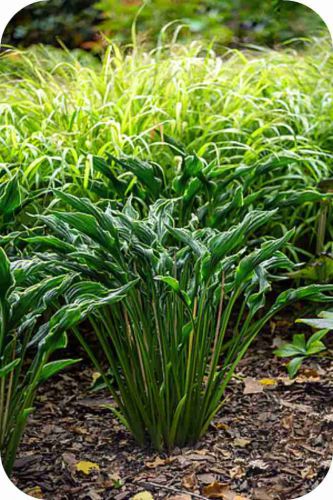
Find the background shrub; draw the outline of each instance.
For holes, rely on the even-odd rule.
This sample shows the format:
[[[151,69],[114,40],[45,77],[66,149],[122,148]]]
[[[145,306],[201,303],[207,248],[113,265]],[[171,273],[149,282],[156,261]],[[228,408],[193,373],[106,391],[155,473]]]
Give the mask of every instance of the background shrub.
[[[149,0],[137,20],[137,28],[140,40],[154,45],[161,30],[166,23],[178,20],[187,24],[189,28],[182,33],[183,38],[203,38],[207,40],[214,39],[224,45],[246,43],[273,45],[295,37],[312,36],[327,28],[316,13],[302,5],[278,0],[218,0]],[[100,30],[112,39],[128,44],[132,41],[131,27],[139,8],[144,2],[140,0],[95,0],[51,0],[32,5],[19,12],[9,24],[4,34],[3,43],[27,46],[36,43],[44,43],[57,45],[60,38],[69,48],[80,47],[99,51],[103,44],[99,36]]]

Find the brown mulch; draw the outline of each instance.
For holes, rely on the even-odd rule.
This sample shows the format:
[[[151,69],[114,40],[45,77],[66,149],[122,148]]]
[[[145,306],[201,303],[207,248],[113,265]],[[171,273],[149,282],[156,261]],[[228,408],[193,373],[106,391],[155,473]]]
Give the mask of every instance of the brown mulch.
[[[55,500],[78,499],[102,500],[107,499],[123,500],[132,498],[136,493],[145,492],[138,500],[163,499],[184,500],[214,498],[229,500],[287,500],[305,495],[321,483],[329,469],[333,452],[333,375],[332,349],[328,358],[307,362],[295,381],[289,380],[282,362],[272,355],[272,344],[280,343],[281,337],[290,340],[290,321],[280,318],[258,339],[242,362],[227,392],[227,401],[205,437],[195,447],[176,450],[169,456],[140,449],[125,430],[113,417],[110,411],[99,407],[109,397],[103,393],[93,393],[89,390],[94,371],[84,363],[50,381],[41,390],[36,401],[36,411],[30,419],[16,463],[13,480],[20,489],[36,497]],[[96,464],[95,469],[79,470],[78,464],[87,461]]]

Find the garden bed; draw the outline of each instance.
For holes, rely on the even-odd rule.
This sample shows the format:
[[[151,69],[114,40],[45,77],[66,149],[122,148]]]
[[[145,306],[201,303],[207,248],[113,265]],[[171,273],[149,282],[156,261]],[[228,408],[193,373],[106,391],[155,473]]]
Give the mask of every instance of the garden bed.
[[[182,500],[217,498],[228,500],[292,499],[313,490],[327,474],[332,453],[332,347],[328,336],[333,330],[333,183],[331,74],[333,63],[330,40],[319,39],[298,53],[293,44],[284,50],[251,49],[227,51],[222,57],[204,44],[162,44],[150,52],[109,45],[100,59],[81,51],[71,52],[42,46],[23,51],[8,50],[0,58],[1,85],[0,202],[0,450],[5,471],[30,496],[48,499]],[[94,384],[103,383],[108,392],[91,391]],[[173,450],[170,455],[152,450]]]
[[[150,492],[154,498],[171,498],[185,500],[192,498],[255,499],[261,500],[297,498],[313,490],[325,477],[329,469],[333,450],[332,441],[333,429],[332,384],[333,362],[327,358],[306,363],[295,380],[289,380],[282,362],[272,356],[272,345],[289,338],[294,326],[286,316],[277,318],[257,340],[239,366],[227,392],[227,401],[207,433],[194,448],[176,449],[168,456],[139,448],[126,431],[112,416],[111,412],[99,406],[108,401],[108,394],[92,393],[89,389],[94,376],[91,368],[84,363],[46,383],[40,390],[36,405],[38,409],[30,419],[15,466],[13,480],[20,489],[34,496],[49,499],[112,499],[119,500],[128,499],[141,491]],[[87,466],[86,461],[96,464],[100,470],[78,471]]]

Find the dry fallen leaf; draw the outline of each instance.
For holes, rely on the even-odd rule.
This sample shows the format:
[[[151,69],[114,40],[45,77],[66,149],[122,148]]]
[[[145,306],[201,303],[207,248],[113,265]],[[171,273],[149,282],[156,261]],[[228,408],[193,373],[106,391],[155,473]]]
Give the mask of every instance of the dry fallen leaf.
[[[230,428],[230,426],[222,422],[218,422],[217,424],[216,422],[216,428],[220,430],[229,430]]]
[[[257,459],[258,460],[253,460],[249,462],[249,466],[253,469],[258,469],[263,471],[268,469],[269,465],[265,462],[263,460]]]
[[[230,493],[229,485],[221,483],[217,481],[214,481],[214,482],[208,485],[203,488],[203,495],[207,497],[209,499],[227,499],[226,495]]]
[[[315,383],[320,381],[320,377],[319,373],[315,370],[308,368],[310,369],[303,369],[301,374],[299,375],[295,378],[295,382],[301,384],[315,382]]]
[[[279,377],[278,379],[282,384],[286,386],[290,386],[294,384],[295,383],[295,379],[291,379],[288,377]]]
[[[87,497],[91,500],[102,500],[102,496],[96,491],[91,489],[87,491]]]
[[[291,430],[293,426],[294,420],[294,416],[291,414],[286,416],[281,419],[281,426],[286,430]]]
[[[62,456],[62,458],[64,462],[68,468],[72,473],[75,473],[77,460],[74,454],[72,453],[64,452]]]
[[[143,492],[138,493],[132,497],[131,496],[131,500],[154,500],[154,498],[151,493],[147,491],[143,491]]]
[[[317,474],[313,467],[310,466],[305,469],[301,471],[301,475],[303,479],[307,479],[310,480],[317,476]]]
[[[99,465],[95,463],[88,461],[81,461],[77,463],[76,463],[75,467],[78,472],[82,472],[87,475],[89,475],[92,471],[96,470],[99,471],[100,469]]]
[[[213,457],[211,453],[210,453],[206,450],[197,450],[193,453],[190,449],[189,453],[184,454],[186,455],[186,458],[190,459],[188,460],[194,461],[215,462],[215,457]]]
[[[229,471],[230,478],[235,479],[239,479],[245,476],[246,474],[246,472],[241,466],[237,465]]]
[[[251,394],[262,393],[264,389],[263,390],[263,385],[258,381],[250,377],[246,377],[244,381],[244,385],[245,385],[243,393],[246,394]]]
[[[204,496],[210,499],[235,500],[248,500],[240,495],[239,495],[230,489],[228,485],[217,481],[214,482],[207,486],[203,488],[202,492]]]
[[[152,469],[156,468],[160,466],[166,465],[171,463],[177,459],[176,457],[168,457],[164,459],[158,456],[152,461],[149,461],[145,462],[145,466]]]
[[[268,488],[255,488],[253,491],[253,499],[258,500],[273,500],[273,496],[272,493],[268,492],[267,489]]]
[[[195,474],[196,473],[191,473],[184,476],[181,482],[182,486],[186,489],[192,491],[193,491],[196,489],[197,485],[197,478]]]
[[[202,473],[204,474],[198,474],[198,476],[197,477],[200,482],[207,485],[213,483],[216,479],[216,477],[214,475],[210,474],[206,473],[208,474]]]
[[[88,430],[86,428],[78,426],[73,426],[75,427],[71,427],[71,431],[77,434],[84,435],[88,435],[90,434]]]
[[[42,490],[39,485],[34,487],[30,488],[24,490],[24,493],[38,499],[43,499],[44,497]]]
[[[219,450],[221,454],[224,458],[224,459],[228,459],[231,458],[232,455],[231,452],[227,451],[228,450],[219,449]]]
[[[240,447],[243,448],[247,446],[251,443],[252,440],[251,439],[241,438],[237,438],[235,439],[234,439],[233,443],[236,447]]]
[[[200,449],[196,450],[196,452],[197,454],[202,456],[205,457],[210,453],[210,451],[206,449]]]
[[[307,367],[304,367],[302,371],[302,374],[306,377],[311,379],[315,379],[319,380],[320,379],[320,375],[318,371],[316,369]]]
[[[262,393],[264,389],[268,389],[269,388],[271,389],[276,387],[278,383],[277,379],[265,378],[258,380],[254,379],[251,377],[247,377],[244,381],[244,389],[243,393],[246,394],[253,394]]]

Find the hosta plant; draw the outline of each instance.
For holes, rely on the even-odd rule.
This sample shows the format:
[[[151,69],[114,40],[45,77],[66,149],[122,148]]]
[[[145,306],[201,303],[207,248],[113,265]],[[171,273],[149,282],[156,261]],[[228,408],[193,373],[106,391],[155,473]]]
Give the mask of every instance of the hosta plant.
[[[257,209],[266,210],[280,209],[269,221],[269,225],[261,228],[261,235],[267,232],[276,236],[280,236],[293,227],[298,227],[291,240],[300,246],[301,253],[315,253],[316,242],[319,237],[321,206],[330,206],[333,194],[329,192],[321,192],[314,179],[305,176],[303,164],[291,159],[287,155],[278,157],[268,155],[249,165],[222,165],[218,159],[208,161],[199,157],[194,153],[188,154],[183,146],[164,134],[161,144],[168,145],[177,155],[167,168],[163,168],[155,162],[127,156],[116,157],[108,153],[107,159],[95,156],[92,160],[91,178],[89,182],[90,193],[124,202],[130,193],[143,206],[155,201],[161,196],[179,198],[178,213],[174,214],[182,225],[189,221],[192,213],[196,213],[202,225],[225,230],[231,220],[240,222],[249,210]]]
[[[56,351],[67,346],[66,330],[78,324],[93,309],[103,304],[120,300],[124,294],[123,290],[111,291],[97,283],[88,282],[89,296],[87,295],[85,283],[81,283],[81,295],[77,291],[77,274],[58,274],[52,277],[52,268],[38,259],[18,261],[11,265],[4,251],[0,247],[0,449],[2,462],[7,473],[11,474],[17,449],[28,418],[32,411],[36,391],[40,384],[64,368],[79,360],[63,359],[50,360],[51,355]],[[68,305],[60,306],[60,298],[67,290],[69,294],[74,282],[76,289],[75,301]],[[56,308],[57,312],[51,313]]]
[[[291,231],[279,239],[268,239],[260,245],[251,238],[256,230],[270,221],[275,213],[256,211],[249,212],[240,223],[223,232],[209,228],[197,229],[195,217],[186,228],[176,228],[172,215],[173,207],[176,201],[160,200],[150,207],[148,218],[141,219],[129,200],[122,212],[113,210],[108,205],[103,209],[86,200],[60,192],[56,194],[72,211],[56,211],[41,218],[53,235],[34,234],[28,241],[50,251],[41,255],[55,266],[70,269],[109,288],[127,286],[126,295],[121,302],[103,307],[91,312],[90,323],[96,337],[98,347],[76,328],[75,333],[103,378],[114,399],[112,409],[141,445],[149,443],[159,450],[196,442],[205,432],[222,404],[226,388],[237,366],[253,340],[273,315],[292,302],[298,300],[331,300],[329,293],[333,289],[331,285],[310,286],[281,293],[272,305],[266,305],[266,296],[276,275],[291,269],[292,264],[281,251],[291,237]],[[66,295],[69,302],[77,301],[76,294],[82,294],[82,286],[80,282]],[[103,350],[104,361],[97,353]]]
[[[61,310],[52,317],[47,323],[39,324],[40,317],[43,313],[59,296],[70,283],[71,278],[62,275],[57,277],[48,277],[29,286],[22,286],[34,266],[18,266],[15,271],[11,269],[10,263],[4,251],[0,248],[0,449],[2,462],[7,473],[11,473],[17,449],[29,415],[32,411],[35,393],[39,384],[64,367],[72,364],[76,361],[69,359],[49,362],[49,358],[54,351],[66,346],[65,324],[67,319]],[[37,347],[31,348],[32,337],[39,325],[39,339]]]
[[[316,329],[331,331],[333,330],[333,310],[328,310],[330,311],[323,311],[319,314],[318,318],[308,319],[299,319],[298,322],[306,324]]]

